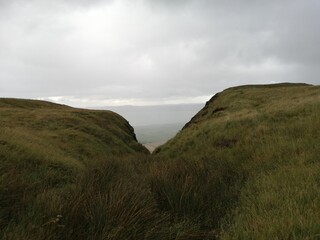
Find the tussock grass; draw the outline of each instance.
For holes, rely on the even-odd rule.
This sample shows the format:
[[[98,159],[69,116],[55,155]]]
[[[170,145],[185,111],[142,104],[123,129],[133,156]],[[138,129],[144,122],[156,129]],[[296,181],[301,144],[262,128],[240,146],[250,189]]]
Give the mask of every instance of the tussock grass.
[[[108,111],[93,111],[77,109],[37,101],[6,99],[0,99],[0,106],[0,222],[0,239],[28,239],[32,240],[51,239],[201,239],[205,236],[191,220],[174,218],[170,214],[160,209],[152,191],[150,179],[153,177],[147,172],[152,161],[149,157],[148,152],[143,146],[137,143],[131,126],[121,117]]]
[[[93,111],[77,109],[38,101],[7,99],[0,99],[0,106],[0,220],[0,238],[9,239],[50,239],[48,228],[50,221],[47,216],[53,217],[60,215],[60,209],[65,208],[69,205],[73,193],[79,191],[83,177],[89,174],[88,170],[104,159],[135,154],[146,154],[147,150],[141,145],[137,143],[132,128],[127,121],[118,115],[107,111]],[[52,233],[52,239],[57,239],[57,233]]]
[[[137,143],[131,126],[121,117],[111,112],[82,110],[39,101],[0,99],[0,239],[115,239],[294,239],[318,239],[320,235],[320,197],[319,193],[320,149],[320,87],[303,84],[278,84],[259,86],[244,86],[228,89],[213,97],[206,105],[184,128],[176,137],[157,149],[153,155],[149,155],[145,148]]]
[[[212,161],[216,164],[223,162],[233,170],[232,175],[241,180],[234,188],[236,202],[232,205],[222,206],[228,214],[220,216],[216,219],[220,230],[219,238],[224,239],[318,239],[320,231],[319,211],[320,207],[319,183],[320,129],[320,87],[301,85],[274,85],[272,86],[247,86],[229,89],[215,96],[176,137],[156,150],[158,155],[165,158],[178,159],[182,157],[189,159],[195,157]],[[223,178],[226,173],[218,170],[219,174],[216,178]],[[224,202],[223,198],[219,200]]]
[[[226,215],[226,210],[232,206],[236,200],[238,195],[237,186],[241,184],[245,176],[238,173],[231,164],[220,162],[212,162],[208,159],[194,159],[190,160],[182,159],[172,161],[168,160],[159,160],[150,165],[150,176],[151,190],[155,196],[160,209],[169,213],[177,219],[186,219],[192,221],[195,225],[199,226],[199,230],[207,231],[211,234],[215,232],[215,229],[218,225],[221,218]]]

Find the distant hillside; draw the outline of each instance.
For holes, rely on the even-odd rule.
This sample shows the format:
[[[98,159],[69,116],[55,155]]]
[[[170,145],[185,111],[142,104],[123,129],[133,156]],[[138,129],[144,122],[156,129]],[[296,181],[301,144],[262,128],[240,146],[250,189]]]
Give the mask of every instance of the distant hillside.
[[[228,89],[215,95],[205,106],[184,128],[177,136],[164,145],[155,150],[157,156],[167,160],[158,166],[158,172],[162,167],[166,172],[163,181],[171,178],[177,193],[174,199],[169,197],[162,200],[173,206],[177,211],[189,216],[195,216],[195,212],[200,215],[203,223],[220,229],[219,239],[318,239],[320,231],[320,193],[319,189],[320,153],[320,87],[303,84],[278,84],[273,85],[242,86]],[[204,206],[202,210],[198,210],[200,205]],[[186,193],[183,186],[187,186]]]
[[[174,137],[178,132],[180,130],[181,130],[184,125],[184,123],[176,123],[174,124],[169,124],[153,125],[139,126],[135,127],[135,132],[137,132],[137,137],[140,142],[144,144],[147,143],[165,142],[170,139]]]

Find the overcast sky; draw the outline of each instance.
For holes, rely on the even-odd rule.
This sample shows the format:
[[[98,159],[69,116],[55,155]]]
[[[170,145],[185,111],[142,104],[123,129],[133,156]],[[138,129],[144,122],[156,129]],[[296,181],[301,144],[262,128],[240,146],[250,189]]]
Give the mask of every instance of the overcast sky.
[[[113,105],[142,105],[204,102],[217,92],[234,85],[286,82],[303,82],[320,85],[320,0],[127,0],[27,0],[0,0],[0,97],[7,97],[45,99],[80,107],[87,107]]]

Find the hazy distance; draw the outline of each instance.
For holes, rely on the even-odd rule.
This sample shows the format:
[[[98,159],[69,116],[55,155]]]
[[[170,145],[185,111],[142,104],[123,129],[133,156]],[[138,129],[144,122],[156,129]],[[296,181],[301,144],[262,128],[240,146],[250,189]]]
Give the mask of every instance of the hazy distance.
[[[176,133],[203,107],[205,103],[201,104],[184,104],[168,105],[146,106],[118,106],[102,107],[105,109],[113,111],[119,114],[128,120],[130,124],[134,127],[137,138],[139,142],[144,143],[154,143],[157,145],[162,143],[166,141],[175,136]]]
[[[127,119],[132,126],[158,125],[164,124],[181,123],[186,123],[203,107],[205,103],[201,104],[183,104],[167,105],[145,106],[113,106],[103,107],[103,109],[114,111],[122,116]]]

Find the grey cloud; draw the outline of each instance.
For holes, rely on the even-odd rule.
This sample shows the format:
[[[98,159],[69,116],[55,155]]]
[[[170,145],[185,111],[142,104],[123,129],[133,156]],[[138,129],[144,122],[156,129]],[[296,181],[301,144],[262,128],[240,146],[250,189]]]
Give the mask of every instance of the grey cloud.
[[[88,1],[44,1],[36,0],[25,2],[14,0],[9,4],[0,3],[0,96],[38,98],[44,98],[54,96],[72,96],[78,99],[84,98],[113,99],[141,99],[160,102],[172,98],[185,98],[211,95],[215,92],[231,86],[243,84],[281,82],[306,82],[319,84],[319,69],[320,49],[317,45],[320,39],[320,33],[318,29],[320,4],[316,0],[296,1],[251,1],[247,0],[235,1],[214,1],[204,0],[172,1],[161,0],[155,1],[140,0]]]
[[[310,64],[319,64],[320,57],[320,50],[317,46],[320,41],[320,32],[319,30],[320,14],[319,15],[320,5],[319,1],[311,1],[310,4],[304,4],[300,1],[295,3],[292,7],[286,10],[286,17],[277,26],[275,23],[275,30],[279,40],[277,47],[275,49],[275,54],[279,54],[281,58],[287,61],[309,65]]]

